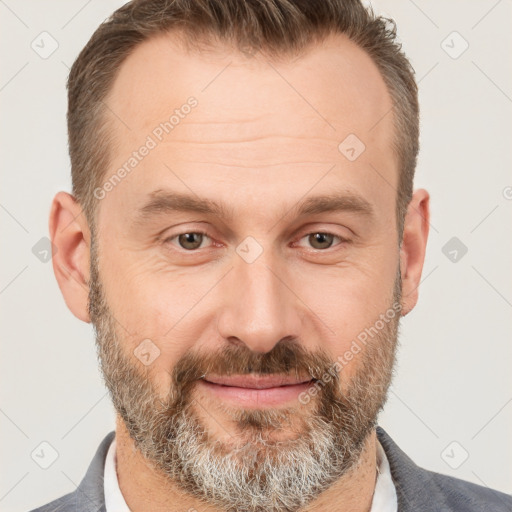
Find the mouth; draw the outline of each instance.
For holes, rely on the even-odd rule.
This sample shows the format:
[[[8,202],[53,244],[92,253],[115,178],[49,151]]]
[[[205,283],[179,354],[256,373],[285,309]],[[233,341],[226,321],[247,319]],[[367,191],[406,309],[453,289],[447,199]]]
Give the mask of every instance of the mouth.
[[[272,407],[298,400],[300,394],[306,391],[316,381],[309,376],[300,378],[290,376],[270,375],[261,376],[252,374],[243,375],[218,376],[209,374],[198,381],[200,386],[218,399],[249,408]]]

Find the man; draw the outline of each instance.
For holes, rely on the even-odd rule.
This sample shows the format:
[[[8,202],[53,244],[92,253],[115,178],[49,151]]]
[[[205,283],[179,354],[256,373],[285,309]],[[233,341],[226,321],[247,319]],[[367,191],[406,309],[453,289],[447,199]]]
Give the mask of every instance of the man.
[[[68,125],[74,195],[58,192],[51,207],[50,233],[57,250],[52,263],[66,303],[77,318],[94,324],[101,369],[117,414],[116,430],[104,438],[78,490],[36,510],[124,512],[161,511],[452,511],[511,510],[512,499],[505,494],[418,468],[377,424],[392,377],[400,319],[416,305],[429,228],[429,194],[412,186],[418,148],[418,103],[413,71],[395,40],[394,28],[368,11],[357,1],[225,0],[147,0],[128,3],[97,29],[70,71]]]

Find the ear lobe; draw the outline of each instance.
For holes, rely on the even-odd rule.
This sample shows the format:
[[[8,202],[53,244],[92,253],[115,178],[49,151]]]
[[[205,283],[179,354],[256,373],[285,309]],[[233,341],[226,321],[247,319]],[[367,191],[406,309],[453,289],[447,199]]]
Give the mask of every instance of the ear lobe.
[[[90,323],[88,309],[90,246],[90,231],[80,205],[73,196],[65,192],[58,192],[53,200],[49,220],[49,226],[50,238],[56,249],[52,259],[53,269],[61,291],[68,307],[75,316],[85,322]]]
[[[424,262],[429,229],[430,212],[429,201],[430,200],[429,193],[424,189],[419,189],[414,192],[412,199],[409,204],[404,224],[404,230],[402,244],[400,251],[400,266],[402,278],[402,316],[407,315],[416,305],[418,298],[418,288],[420,283],[422,270]]]

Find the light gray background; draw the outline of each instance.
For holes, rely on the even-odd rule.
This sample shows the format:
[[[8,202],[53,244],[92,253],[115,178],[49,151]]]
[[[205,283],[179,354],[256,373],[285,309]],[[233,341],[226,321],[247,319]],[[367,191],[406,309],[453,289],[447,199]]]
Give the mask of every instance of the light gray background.
[[[511,381],[512,233],[511,119],[512,73],[510,65],[512,1],[384,0],[372,3],[377,10],[396,19],[402,43],[415,68],[419,82],[422,117],[421,150],[415,186],[427,188],[431,192],[432,223],[418,306],[403,322],[397,373],[380,423],[415,462],[423,467],[512,493],[512,390]],[[42,263],[31,250],[48,232],[47,223],[51,199],[58,190],[70,190],[70,169],[67,152],[65,81],[68,69],[99,23],[124,2],[119,0],[30,1],[0,0],[1,73],[0,77],[1,127],[1,159],[0,226],[2,243],[0,273],[1,328],[0,387],[1,469],[0,510],[22,512],[76,489],[101,439],[114,428],[114,414],[97,368],[92,328],[73,317],[61,297],[50,262]],[[60,455],[47,470],[40,468],[30,456],[43,440],[50,443]],[[43,30],[49,32],[60,46],[45,60],[30,47]],[[469,249],[453,263],[441,250],[455,236]],[[470,47],[455,60],[452,56],[463,48],[464,41],[452,31],[457,31]]]

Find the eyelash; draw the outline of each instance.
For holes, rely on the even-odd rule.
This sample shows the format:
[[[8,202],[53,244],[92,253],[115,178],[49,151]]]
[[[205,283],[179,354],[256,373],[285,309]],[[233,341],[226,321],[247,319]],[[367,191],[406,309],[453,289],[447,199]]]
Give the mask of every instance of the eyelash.
[[[351,241],[339,235],[325,231],[313,231],[305,234],[300,237],[299,241],[313,234],[317,234],[332,235],[336,238],[339,239],[339,243],[326,249],[317,249],[311,248],[310,250],[316,253],[320,253],[327,252],[330,250],[334,250],[337,246],[344,244],[350,243]],[[197,230],[185,231],[177,234],[167,238],[163,240],[163,244],[171,243],[172,240],[176,239],[180,236],[186,234],[200,234],[206,237],[211,239],[211,237],[204,231],[196,229]],[[182,248],[178,246],[177,249],[185,253],[191,253],[189,254],[197,253],[200,249],[187,250]]]

